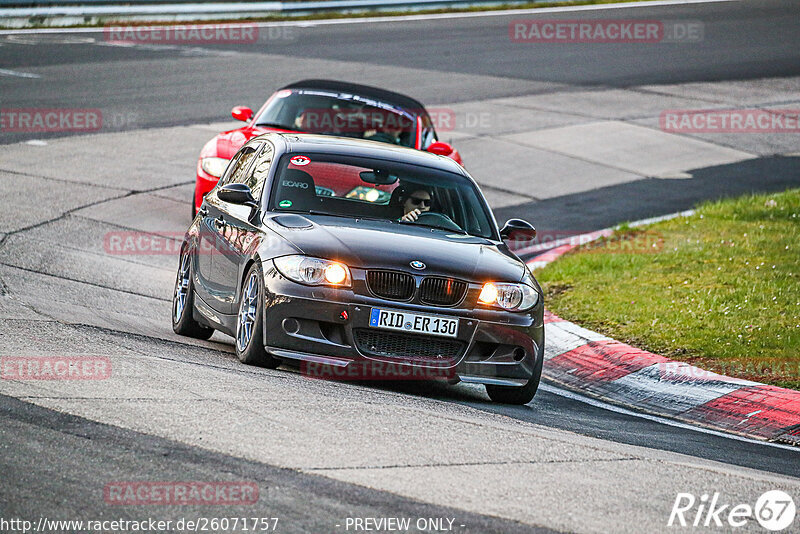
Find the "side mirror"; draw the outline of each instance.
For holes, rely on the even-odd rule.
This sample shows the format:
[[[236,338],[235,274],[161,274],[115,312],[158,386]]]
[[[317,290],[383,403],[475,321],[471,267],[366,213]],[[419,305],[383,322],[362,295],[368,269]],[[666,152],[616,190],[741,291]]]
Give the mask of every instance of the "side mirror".
[[[500,236],[504,241],[521,242],[529,242],[536,238],[537,233],[534,227],[526,221],[519,219],[509,219],[501,230],[500,232]]]
[[[253,113],[252,109],[246,106],[237,106],[232,109],[231,114],[234,119],[245,122],[249,121],[252,117]]]
[[[240,183],[233,183],[225,185],[218,190],[217,195],[220,200],[233,204],[248,206],[251,208],[259,208],[258,204],[254,198],[250,189],[247,185]]]
[[[434,142],[426,149],[427,151],[437,155],[444,156],[448,156],[453,153],[454,149],[450,144],[442,142]]]

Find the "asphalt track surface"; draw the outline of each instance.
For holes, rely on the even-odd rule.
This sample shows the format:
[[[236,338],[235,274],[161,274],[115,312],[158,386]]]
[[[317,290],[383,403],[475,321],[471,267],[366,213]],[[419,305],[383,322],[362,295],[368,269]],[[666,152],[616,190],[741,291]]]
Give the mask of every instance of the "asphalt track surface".
[[[69,34],[0,36],[0,69],[39,75],[39,79],[0,74],[2,108],[96,107],[135,120],[91,137],[62,134],[37,135],[48,147],[14,144],[35,136],[5,133],[0,139],[3,208],[0,265],[3,354],[109,354],[123,381],[87,387],[0,382],[0,473],[0,516],[70,518],[253,515],[253,508],[227,509],[108,507],[102,500],[102,487],[111,480],[253,480],[261,487],[258,515],[279,515],[284,532],[336,532],[345,517],[453,517],[464,532],[564,531],[662,531],[677,491],[716,491],[751,504],[765,489],[784,488],[798,496],[800,452],[669,425],[576,400],[553,387],[542,390],[528,407],[491,405],[480,387],[417,384],[342,384],[306,380],[290,369],[271,371],[241,367],[224,335],[199,344],[172,335],[167,321],[174,257],[109,258],[101,255],[103,233],[116,230],[175,231],[185,228],[193,158],[213,128],[174,128],[222,120],[234,104],[258,105],[277,86],[305,77],[334,77],[398,88],[431,105],[475,106],[492,99],[584,95],[583,91],[648,93],[642,87],[682,84],[758,84],[761,78],[795,79],[800,73],[800,40],[797,2],[727,2],[711,4],[583,12],[545,18],[630,18],[702,21],[706,37],[699,43],[653,47],[561,45],[528,47],[508,41],[508,22],[518,16],[312,26],[262,45],[145,47],[106,46],[101,35]],[[684,209],[703,199],[746,192],[779,190],[800,183],[796,139],[773,150],[722,142],[730,162],[692,169],[693,180],[663,180],[645,173],[599,186],[582,184],[509,202],[507,184],[486,179],[486,190],[497,189],[497,219],[522,215],[546,227],[591,230],[619,222]],[[467,147],[469,169],[483,164],[480,134],[453,139]],[[765,103],[781,104],[792,100],[779,95]],[[755,157],[738,160],[733,151],[746,151]],[[713,104],[713,92],[704,88],[704,102]]]
[[[294,26],[263,31],[262,42],[235,45],[139,47],[109,46],[102,30],[92,33],[31,36],[13,35],[1,40],[0,68],[9,70],[44,69],[41,82],[2,77],[2,104],[13,103],[15,107],[41,107],[53,102],[68,108],[84,106],[137,113],[136,127],[168,126],[219,121],[236,104],[260,105],[277,86],[311,75],[333,75],[376,82],[412,95],[428,105],[586,88],[616,87],[789,76],[798,75],[799,5],[791,0],[754,1],[650,7],[537,15],[533,14],[399,22]],[[519,44],[508,39],[508,25],[513,19],[633,19],[702,22],[705,36],[698,42],[643,46],[639,44]],[[317,72],[309,71],[305,63],[290,60],[320,59]],[[407,69],[424,69],[429,76],[409,76]],[[81,40],[96,39],[97,43],[81,44]]]

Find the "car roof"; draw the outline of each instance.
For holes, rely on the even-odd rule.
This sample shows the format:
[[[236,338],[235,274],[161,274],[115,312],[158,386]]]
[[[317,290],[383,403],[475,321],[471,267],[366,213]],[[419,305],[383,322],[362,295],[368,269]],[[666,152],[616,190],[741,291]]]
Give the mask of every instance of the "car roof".
[[[287,153],[310,152],[382,159],[438,169],[459,174],[471,179],[462,166],[450,158],[415,149],[390,144],[382,142],[325,135],[269,132],[252,140],[269,139],[274,143],[282,141]]]
[[[423,104],[411,97],[395,92],[375,87],[352,83],[332,80],[316,79],[309,79],[292,83],[281,89],[313,89],[352,93],[362,96],[367,97],[408,110],[414,110],[418,114],[426,114]]]

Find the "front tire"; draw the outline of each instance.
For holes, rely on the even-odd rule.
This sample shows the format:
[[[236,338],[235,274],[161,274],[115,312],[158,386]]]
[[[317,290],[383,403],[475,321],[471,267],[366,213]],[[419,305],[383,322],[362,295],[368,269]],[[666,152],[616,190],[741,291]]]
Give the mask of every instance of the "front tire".
[[[264,316],[264,282],[262,269],[260,264],[257,260],[250,268],[245,276],[242,288],[236,328],[236,353],[239,360],[243,363],[250,365],[255,365],[274,369],[280,365],[280,360],[274,358],[267,353],[263,344]]]
[[[519,387],[509,386],[485,385],[486,392],[493,402],[504,404],[519,405],[526,405],[533,399],[538,389],[541,377],[542,366],[541,361],[535,368],[533,374],[527,383],[523,386]]]
[[[201,325],[193,319],[194,303],[194,293],[191,260],[188,247],[182,251],[173,295],[172,316],[172,324],[174,332],[181,335],[204,340],[209,339],[214,332],[214,329]]]

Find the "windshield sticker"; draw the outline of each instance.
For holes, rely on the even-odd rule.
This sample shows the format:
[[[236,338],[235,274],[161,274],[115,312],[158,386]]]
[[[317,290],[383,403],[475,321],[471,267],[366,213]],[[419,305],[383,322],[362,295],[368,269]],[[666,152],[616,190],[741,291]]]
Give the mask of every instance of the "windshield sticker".
[[[301,155],[291,157],[290,162],[296,166],[303,166],[308,165],[311,161],[308,157]]]
[[[279,207],[284,208],[290,208],[292,205],[292,201],[290,200],[281,200],[278,204]]]
[[[275,96],[277,98],[285,98],[291,95],[292,94],[292,90],[286,89],[285,90],[281,90],[276,93]]]

